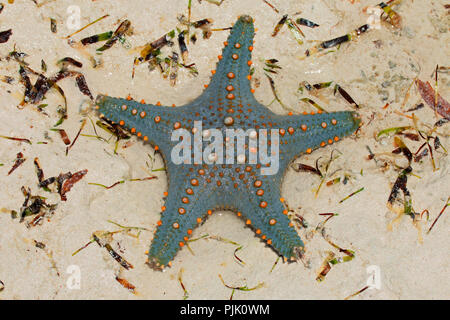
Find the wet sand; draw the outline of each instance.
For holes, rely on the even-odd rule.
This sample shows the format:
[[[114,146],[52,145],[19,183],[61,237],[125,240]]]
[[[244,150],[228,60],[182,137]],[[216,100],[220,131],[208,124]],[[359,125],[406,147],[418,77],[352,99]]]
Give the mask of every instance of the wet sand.
[[[17,108],[25,89],[19,82],[18,63],[5,58],[12,49],[29,54],[25,59],[33,70],[41,71],[41,59],[48,65],[47,76],[59,71],[56,61],[69,56],[83,63],[82,72],[94,96],[100,93],[155,103],[183,105],[200,95],[209,78],[229,31],[215,31],[210,39],[203,39],[197,29],[197,44],[189,44],[189,62],[195,63],[200,75],[193,78],[186,69],[180,69],[175,88],[157,70],[150,72],[145,64],[138,66],[133,80],[131,76],[135,48],[157,39],[178,25],[177,14],[187,14],[187,1],[78,1],[82,26],[104,15],[110,16],[72,37],[77,41],[85,37],[117,28],[119,20],[130,19],[135,34],[126,37],[132,49],[118,43],[103,53],[101,66],[94,69],[90,60],[99,44],[81,50],[71,47],[64,37],[74,31],[67,27],[67,9],[73,1],[48,2],[39,8],[31,1],[17,1],[13,4],[6,3],[0,18],[0,31],[12,28],[13,34],[7,43],[0,44],[0,76],[14,77],[12,84],[0,82],[0,135],[31,139],[32,145],[0,138],[0,243],[0,280],[5,284],[0,299],[182,299],[184,294],[178,279],[180,272],[189,299],[229,299],[232,291],[221,282],[220,274],[228,286],[261,287],[251,291],[236,291],[232,299],[343,299],[365,287],[374,270],[381,287],[366,290],[353,299],[449,299],[448,212],[444,212],[430,233],[426,232],[445,204],[450,193],[448,156],[441,147],[434,152],[436,171],[429,156],[412,163],[413,175],[408,175],[408,185],[415,213],[429,210],[429,222],[425,214],[417,224],[406,214],[394,222],[397,215],[386,206],[391,189],[400,171],[395,165],[405,167],[405,157],[392,154],[394,138],[391,134],[375,140],[376,133],[387,128],[413,125],[408,110],[422,101],[414,85],[404,106],[404,98],[415,76],[434,85],[435,65],[446,66],[449,60],[449,17],[442,1],[404,1],[394,8],[402,16],[403,26],[397,30],[385,23],[331,53],[298,59],[315,42],[297,43],[286,25],[275,38],[270,35],[284,12],[319,23],[319,28],[300,27],[308,40],[328,40],[345,34],[368,22],[363,8],[378,1],[313,1],[272,1],[281,10],[279,15],[261,1],[244,1],[225,0],[220,7],[205,1],[193,1],[192,20],[214,19],[214,28],[231,27],[238,15],[249,14],[254,18],[257,31],[253,53],[255,98],[278,113],[288,113],[275,100],[264,72],[264,60],[275,58],[282,69],[272,75],[281,101],[299,112],[316,110],[299,99],[310,96],[328,111],[355,109],[330,87],[314,97],[298,91],[300,81],[312,83],[332,81],[342,86],[359,103],[363,124],[358,134],[300,158],[296,162],[314,166],[317,158],[324,165],[333,150],[340,157],[331,163],[327,178],[315,197],[321,178],[311,173],[288,170],[281,190],[292,212],[304,218],[308,227],[297,229],[306,246],[304,261],[287,264],[277,260],[276,253],[264,245],[244,223],[230,212],[215,212],[206,223],[194,230],[192,238],[211,237],[193,242],[178,253],[171,267],[159,273],[145,266],[146,256],[160,213],[167,182],[165,171],[148,172],[154,149],[133,137],[128,142],[120,140],[116,155],[113,137],[107,142],[81,135],[67,155],[59,133],[50,130],[58,120],[57,106],[64,102],[55,89],[46,94],[44,114],[34,105]],[[89,99],[80,93],[73,78],[58,83],[64,91],[68,101],[68,118],[60,126],[73,141],[83,119],[88,119],[82,134],[95,135],[90,119],[98,119],[89,109]],[[47,202],[59,204],[53,216],[38,226],[31,228],[11,217],[10,210],[19,211],[24,200],[21,186],[29,187],[32,194],[47,197]],[[45,177],[87,169],[87,175],[73,186],[64,202],[58,195],[39,188],[33,163],[35,157],[39,158]],[[121,230],[108,220],[124,225],[144,228],[137,239],[124,233],[114,234],[110,245],[135,268],[124,271],[105,249],[94,243],[72,257],[75,251],[90,241],[93,232]],[[321,283],[315,280],[330,250],[338,257],[344,257],[324,239],[355,252],[351,261],[334,265]],[[426,106],[414,112],[423,130],[428,130],[441,118]],[[448,74],[439,73],[439,94],[450,99]],[[118,181],[145,177],[150,174],[157,176],[155,180],[126,182],[107,190],[90,182],[109,186]],[[446,150],[450,147],[448,124],[435,131]],[[326,217],[318,214],[330,212],[340,214],[326,222],[323,232],[314,230]],[[80,270],[80,289],[70,287],[72,270]],[[7,175],[20,151],[27,160],[12,173]],[[425,140],[414,141],[399,135],[413,153]],[[125,279],[136,287],[137,294],[133,294],[116,281],[116,277]],[[243,247],[235,254],[246,263],[242,266],[233,255],[237,246],[224,241],[217,241],[217,237],[231,240]],[[50,31],[50,18],[57,19],[57,34]],[[162,157],[156,156],[153,169],[163,167]],[[340,199],[363,187],[362,191],[339,204]],[[176,45],[162,50],[165,56],[179,49]],[[342,181],[329,187],[325,183],[338,176]],[[98,127],[97,132],[107,140],[112,136]],[[368,160],[368,145],[378,161]],[[36,247],[36,241],[46,245],[44,249]]]

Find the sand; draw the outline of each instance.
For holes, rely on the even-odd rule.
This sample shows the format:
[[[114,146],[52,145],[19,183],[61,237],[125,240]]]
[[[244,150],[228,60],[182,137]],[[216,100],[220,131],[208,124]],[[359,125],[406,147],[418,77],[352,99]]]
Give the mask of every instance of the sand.
[[[403,28],[397,31],[385,23],[332,53],[300,60],[300,56],[315,43],[298,44],[285,26],[275,38],[270,35],[282,14],[302,11],[301,16],[321,24],[317,29],[302,28],[308,40],[326,40],[345,34],[367,22],[368,16],[362,9],[378,1],[272,1],[281,11],[277,14],[260,0],[237,1],[225,0],[220,7],[207,2],[192,1],[192,19],[213,18],[215,28],[232,26],[239,14],[251,14],[258,29],[253,56],[255,76],[260,82],[254,96],[277,113],[288,113],[274,99],[263,69],[265,59],[277,58],[282,69],[273,76],[281,101],[299,112],[315,110],[312,106],[300,101],[299,83],[334,81],[346,89],[360,106],[363,125],[358,135],[295,160],[313,166],[318,157],[323,165],[333,151],[339,158],[331,163],[326,181],[347,174],[348,181],[330,186],[323,185],[315,197],[321,177],[305,172],[288,171],[282,187],[282,193],[290,208],[307,222],[308,228],[297,229],[307,245],[303,261],[288,264],[278,261],[276,253],[264,244],[231,212],[216,212],[193,233],[193,238],[210,237],[190,243],[191,252],[186,247],[178,253],[171,267],[159,273],[147,267],[145,253],[151,242],[167,185],[165,171],[152,172],[156,180],[126,182],[108,190],[88,183],[100,183],[108,186],[120,180],[147,177],[154,150],[134,137],[129,142],[121,141],[114,155],[114,137],[107,142],[81,135],[66,157],[65,146],[58,133],[50,130],[58,119],[57,107],[63,100],[53,89],[45,97],[46,115],[37,111],[36,104],[18,108],[25,88],[19,82],[18,63],[4,59],[14,48],[29,55],[25,60],[38,72],[43,58],[48,66],[47,76],[58,72],[57,60],[69,56],[83,62],[82,72],[94,96],[100,93],[121,97],[131,94],[136,100],[181,105],[197,97],[208,82],[229,31],[214,32],[210,39],[203,39],[197,30],[198,43],[189,45],[189,61],[197,65],[199,76],[193,78],[186,69],[180,70],[176,86],[172,87],[157,70],[150,73],[145,65],[137,66],[135,77],[130,79],[135,52],[119,43],[102,55],[103,65],[94,69],[89,59],[99,45],[93,45],[82,51],[71,47],[63,37],[73,32],[66,24],[68,7],[74,2],[62,0],[47,3],[38,8],[31,0],[6,3],[0,18],[0,31],[12,28],[13,34],[7,43],[0,44],[0,75],[15,78],[11,85],[0,81],[0,135],[31,139],[32,145],[0,138],[0,272],[0,279],[4,284],[0,299],[182,299],[185,295],[178,279],[181,272],[188,299],[229,299],[233,291],[221,283],[220,274],[228,286],[258,288],[251,291],[235,291],[232,299],[343,299],[365,287],[375,274],[377,286],[368,289],[352,299],[449,299],[449,213],[445,211],[430,233],[426,232],[445,204],[450,193],[448,156],[441,147],[433,153],[438,170],[434,170],[429,156],[412,163],[414,176],[407,177],[415,212],[429,211],[429,222],[425,214],[415,226],[410,216],[404,216],[389,229],[396,216],[386,205],[390,191],[400,171],[393,165],[405,166],[404,156],[389,155],[394,148],[392,135],[375,140],[374,136],[384,128],[413,125],[411,119],[401,115],[422,101],[413,85],[409,99],[402,105],[407,89],[416,76],[435,85],[432,76],[435,65],[446,66],[449,60],[449,19],[443,1],[404,0],[396,9],[403,19]],[[119,20],[130,19],[135,33],[126,39],[133,49],[158,38],[177,26],[177,14],[187,14],[187,1],[96,1],[78,0],[82,26],[106,14],[111,15],[72,38],[77,41],[87,36],[115,29]],[[59,204],[53,216],[32,229],[10,216],[10,210],[19,210],[24,200],[21,186],[30,187],[32,194],[48,197],[47,202]],[[68,102],[68,118],[61,126],[72,141],[87,116],[95,122],[98,118],[89,109],[89,99],[78,91],[73,78],[60,81]],[[87,169],[87,175],[74,186],[63,202],[57,194],[39,189],[33,161],[38,156],[46,177]],[[125,233],[115,233],[110,245],[135,268],[124,271],[105,249],[94,243],[72,257],[73,252],[91,240],[92,232],[121,230],[107,220],[123,225],[144,228],[137,239]],[[338,257],[345,256],[330,245],[315,227],[327,217],[318,214],[329,212],[340,214],[326,222],[323,234],[339,247],[355,251],[351,261],[334,265],[321,283],[315,280],[330,250]],[[314,99],[328,111],[353,110],[352,106],[329,89]],[[439,119],[429,107],[415,111],[421,128],[427,130]],[[450,98],[448,74],[439,73],[439,91],[444,98]],[[450,146],[448,125],[436,129],[441,142],[447,150]],[[22,152],[27,161],[8,175],[18,152]],[[218,237],[234,241],[243,247],[235,254],[246,263],[241,265],[233,255],[237,246],[225,241],[217,241]],[[125,279],[136,287],[135,295],[116,281],[116,277]],[[413,153],[424,141],[414,141],[400,136]],[[89,119],[82,134],[93,135],[94,131]],[[363,187],[363,191],[339,204],[340,199]],[[50,31],[50,17],[58,22],[56,35]],[[378,164],[368,158],[367,145],[375,153]],[[163,167],[162,159],[157,155],[153,168]],[[98,134],[107,139],[111,136],[98,127]],[[81,286],[74,286],[73,277],[78,275]],[[36,241],[45,244],[45,249],[36,247]]]

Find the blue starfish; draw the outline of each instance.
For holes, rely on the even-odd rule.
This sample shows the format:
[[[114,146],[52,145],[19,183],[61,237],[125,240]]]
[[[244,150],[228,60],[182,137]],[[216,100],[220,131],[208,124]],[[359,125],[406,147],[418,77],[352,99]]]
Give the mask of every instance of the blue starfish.
[[[194,228],[204,222],[214,210],[231,210],[244,220],[246,225],[252,228],[259,237],[286,259],[295,260],[300,256],[304,245],[288,217],[280,189],[281,183],[290,162],[302,153],[311,153],[314,149],[331,144],[352,133],[358,128],[361,119],[353,112],[343,112],[294,115],[281,115],[275,114],[255,100],[250,84],[251,55],[254,32],[253,19],[248,16],[241,16],[233,27],[210,83],[201,96],[186,105],[174,108],[135,102],[129,98],[123,99],[99,95],[96,100],[96,107],[104,117],[126,128],[159,150],[166,164],[168,180],[168,190],[165,194],[166,199],[148,256],[150,266],[159,270],[169,265],[177,253],[186,243]],[[184,129],[195,132],[194,121],[202,121],[203,131],[201,136],[208,138],[211,129],[216,128],[225,133],[225,129],[275,129],[279,134],[279,169],[275,174],[265,175],[260,173],[266,166],[259,163],[245,163],[246,156],[236,155],[233,164],[221,164],[213,157],[218,155],[211,152],[201,164],[191,163],[175,164],[171,156],[172,149],[180,142],[171,140],[172,132],[177,129]],[[266,138],[270,145],[274,134]],[[251,132],[248,139],[255,139]]]

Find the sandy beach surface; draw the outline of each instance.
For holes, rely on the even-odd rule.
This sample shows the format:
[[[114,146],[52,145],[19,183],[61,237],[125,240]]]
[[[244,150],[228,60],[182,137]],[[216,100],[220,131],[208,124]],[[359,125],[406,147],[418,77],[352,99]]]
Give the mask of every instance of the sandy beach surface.
[[[280,100],[298,113],[316,111],[315,107],[300,99],[310,97],[328,112],[357,109],[339,94],[333,95],[333,87],[336,82],[357,102],[363,125],[355,135],[294,161],[314,167],[317,160],[324,176],[289,169],[282,184],[282,193],[299,234],[305,242],[305,256],[299,262],[285,263],[231,212],[216,212],[202,225],[194,230],[191,242],[176,255],[171,267],[160,272],[150,269],[145,263],[167,187],[166,175],[162,158],[135,136],[119,141],[116,152],[115,137],[94,124],[98,118],[92,110],[92,101],[78,90],[74,76],[58,82],[67,97],[68,117],[57,128],[65,131],[72,143],[86,118],[82,132],[68,153],[59,131],[51,130],[61,117],[58,111],[65,102],[53,87],[39,103],[19,106],[26,90],[19,74],[19,63],[8,54],[13,51],[27,53],[25,60],[33,70],[51,77],[60,70],[59,60],[67,56],[83,63],[82,67],[67,67],[83,74],[94,97],[99,93],[168,105],[182,105],[199,96],[209,80],[229,31],[213,31],[210,39],[204,39],[200,29],[189,28],[197,37],[195,44],[190,40],[188,63],[195,63],[199,76],[194,76],[185,68],[180,68],[175,87],[156,69],[150,72],[146,63],[137,65],[132,79],[133,61],[144,45],[176,28],[187,29],[176,19],[181,13],[188,17],[187,0],[12,1],[3,0],[4,7],[0,15],[0,31],[13,29],[9,41],[0,44],[0,136],[28,139],[30,143],[0,137],[0,299],[229,299],[232,294],[234,299],[343,299],[371,285],[351,299],[449,299],[449,211],[444,211],[431,230],[427,232],[450,197],[449,172],[449,125],[434,126],[442,118],[423,101],[413,80],[417,78],[436,87],[435,70],[438,64],[438,92],[445,99],[450,99],[448,67],[449,60],[449,12],[444,1],[403,0],[392,8],[402,17],[401,26],[393,27],[388,21],[326,54],[321,53],[302,59],[305,50],[319,43],[348,33],[366,23],[371,16],[366,7],[378,5],[377,1],[322,0],[318,1],[269,1],[279,10],[278,14],[262,0],[224,0],[220,6],[208,1],[192,1],[191,20],[213,19],[212,28],[228,28],[243,14],[252,15],[257,29],[253,53],[254,75],[252,81],[256,99],[276,113],[287,114],[287,110],[276,101],[265,73],[265,60],[276,59],[280,68],[271,73]],[[404,214],[404,204],[400,202],[390,209],[387,205],[389,195],[399,175],[409,164],[404,154],[391,152],[403,142],[413,155],[406,186],[412,201],[411,215]],[[87,174],[66,193],[67,201],[62,201],[53,184],[48,192],[39,187],[34,161],[37,157],[46,178],[87,170]],[[14,210],[19,215],[25,198],[22,187],[58,206],[36,226],[27,226],[35,216],[11,218]],[[132,32],[100,56],[95,52],[104,42],[83,46],[79,43],[82,38],[116,29],[125,18],[131,22]],[[285,24],[274,38],[272,32],[284,13],[295,19],[302,17],[321,25],[316,28],[300,27],[304,34],[301,46]],[[126,270],[102,247],[94,242],[73,256],[75,251],[90,241],[94,232],[135,268]],[[304,80],[311,84],[333,81],[331,87],[316,92],[300,91],[299,86]],[[428,134],[434,165],[429,152],[420,159],[415,158]],[[64,37],[106,14],[110,15],[72,37],[72,43]],[[377,137],[380,130],[406,126],[410,128],[394,136],[392,131]],[[161,49],[163,58],[180,51],[175,38],[174,46]],[[8,175],[19,152],[26,160]],[[50,18],[56,21],[57,33],[51,31]],[[109,189],[94,184],[110,186],[119,181],[125,181]],[[321,272],[326,274],[321,282],[316,279]],[[228,287],[248,288],[253,290],[233,290]],[[329,216],[322,213],[338,214],[323,223]],[[420,102],[426,105],[411,112]],[[332,153],[335,159],[325,168]],[[48,68],[42,72],[42,59]],[[157,179],[135,181],[151,176]],[[80,16],[79,26],[76,20],[77,9]],[[324,263],[332,268],[324,272]],[[104,232],[121,231],[105,236]],[[33,85],[37,77],[30,75]],[[126,288],[128,282],[135,291]],[[138,228],[125,229],[118,225]]]

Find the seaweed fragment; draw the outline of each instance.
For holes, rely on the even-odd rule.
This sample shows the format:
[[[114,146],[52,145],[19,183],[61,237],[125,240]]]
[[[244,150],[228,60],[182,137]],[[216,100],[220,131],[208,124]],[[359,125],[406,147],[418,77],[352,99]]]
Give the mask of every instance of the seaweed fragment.
[[[76,83],[80,91],[81,92],[92,100],[93,100],[93,97],[87,85],[84,75],[81,73],[76,71],[66,70],[61,70],[61,71],[57,73],[54,77],[49,78],[49,84],[53,85],[53,83],[57,83],[56,82],[68,77],[75,77]]]
[[[326,112],[327,111],[313,100],[309,98],[301,98],[300,100],[304,102],[306,102],[310,104],[316,108],[318,110],[322,112]]]
[[[376,137],[378,138],[382,136],[382,135],[397,134],[401,133],[406,130],[412,129],[412,127],[410,126],[403,126],[401,127],[395,127],[384,129],[378,132],[377,136]]]
[[[36,172],[39,183],[43,183],[42,182],[44,179],[44,173],[39,161],[38,157],[35,157],[34,159],[34,163],[36,170]]]
[[[343,299],[345,300],[349,300],[349,299],[354,297],[358,295],[363,292],[369,288],[369,286],[366,286],[356,292],[350,295]]]
[[[94,99],[91,93],[84,76],[83,74],[78,74],[75,79],[76,81],[76,83],[80,91],[81,92],[92,100],[94,100]]]
[[[109,49],[120,39],[128,32],[131,26],[131,22],[128,20],[124,20],[118,27],[115,31],[110,39],[101,47],[97,49],[98,52],[102,52]]]
[[[82,122],[82,123],[78,132],[73,141],[66,149],[66,157],[69,151],[73,146],[76,142],[78,138],[86,123],[86,119],[85,118]]]
[[[276,59],[269,59],[265,60],[265,66],[267,66],[262,69],[267,72],[276,74],[279,73],[275,70],[278,69],[282,69],[282,67],[277,64],[278,62],[278,60]]]
[[[44,216],[49,215],[53,215],[54,212],[57,206],[56,204],[47,204],[45,198],[40,196],[33,196],[29,188],[21,187],[22,192],[25,197],[25,199],[19,213],[20,219],[20,224],[24,221],[26,217],[31,216],[35,216],[32,221],[27,223],[27,228],[32,227],[37,225],[43,220]]]
[[[290,15],[285,14],[277,24],[272,34],[274,38],[278,33],[283,25],[286,24],[288,28],[291,32],[298,44],[302,46],[303,42],[302,36],[304,39],[305,35],[293,19],[288,16]],[[263,0],[266,4],[270,7],[278,14],[281,12],[273,5],[267,1]]]
[[[227,285],[220,274],[218,274],[219,277],[221,281],[224,286],[230,289],[232,289],[232,293],[230,297],[230,300],[232,300],[235,290],[244,291],[251,291],[256,290],[264,286],[266,284],[263,282],[258,283],[255,287],[250,288],[249,289],[247,285],[241,286],[240,287]]]
[[[354,192],[353,192],[339,201],[339,203],[341,203],[360,192],[364,190],[364,187],[361,187],[361,188],[357,190]]]
[[[178,275],[178,280],[182,289],[184,293],[183,294],[183,300],[187,300],[189,296],[189,294],[184,284],[183,285],[182,277],[184,270],[183,268],[180,268]]]
[[[175,87],[178,74],[178,55],[177,53],[173,51],[172,54],[173,55],[168,58],[170,58],[169,71],[169,75],[170,85]]]
[[[382,2],[377,6],[379,7],[384,11],[383,14],[386,14],[388,18],[387,19],[391,25],[395,27],[396,28],[401,28],[402,24],[402,20],[400,15],[392,9],[389,5],[384,2]]]
[[[1,31],[0,34],[0,43],[6,43],[9,39],[12,34],[12,29],[8,29],[10,30]]]
[[[108,242],[102,239],[102,237],[104,233],[97,232],[97,233],[94,232],[92,236],[94,241],[101,247],[104,247],[111,256],[123,267],[128,270],[133,268],[133,265],[128,262],[117,253]]]
[[[113,36],[113,31],[109,31],[102,33],[87,37],[82,39],[81,42],[84,45],[86,45],[108,40]]]
[[[58,133],[59,133],[62,140],[66,146],[71,144],[71,142],[65,130],[63,129],[52,129],[50,130],[58,131]]]
[[[109,133],[116,137],[115,147],[114,151],[115,155],[117,152],[118,142],[123,139],[129,139],[131,136],[125,131],[123,127],[116,123],[114,123],[105,118],[102,118],[102,121],[97,121],[96,124],[98,126]]]
[[[427,153],[423,153],[423,152],[419,154],[419,153],[426,145],[429,149],[424,149],[429,151],[432,165],[433,167],[433,171],[437,170],[435,163],[432,146],[430,144],[430,140],[434,140],[434,145],[435,149],[436,149],[442,146],[438,137],[434,137],[428,134],[425,134],[425,138],[421,131],[418,131],[419,134],[421,138],[426,140],[419,148],[413,156],[417,157],[421,154],[424,156],[428,154],[428,151]],[[417,163],[420,159],[416,161]],[[445,148],[444,151],[446,152]]]
[[[266,0],[263,0],[263,2],[267,4],[269,6],[277,13],[279,13],[279,10],[274,6]]]
[[[407,214],[412,215],[412,202],[410,193],[407,187],[407,175],[412,172],[411,166],[409,166],[402,170],[398,176],[393,186],[387,202],[387,206],[390,210],[399,214]],[[400,198],[400,190],[403,194],[403,199]]]
[[[188,19],[187,23],[188,22],[187,26],[188,26],[187,30],[188,40],[188,44],[189,42],[189,37],[191,21],[191,12],[192,0],[188,0]]]
[[[76,172],[72,175],[71,175],[66,179],[65,180],[61,187],[61,189],[59,193],[62,201],[66,201],[67,199],[66,194],[70,191],[74,184],[78,182],[80,180],[87,174],[88,170],[87,169]]]
[[[202,35],[204,39],[208,39],[211,37],[212,33],[211,26],[213,22],[213,20],[209,18],[205,18],[207,19],[203,19],[193,22],[192,25],[194,28],[198,28],[202,30]],[[225,28],[221,30],[228,30]]]
[[[427,81],[426,83],[420,80],[421,79],[416,79],[415,83],[421,96],[426,103],[436,112],[448,120],[450,120],[450,105],[448,101],[447,101],[432,88],[431,84]]]
[[[118,282],[126,289],[135,295],[137,294],[136,287],[127,280],[118,276],[115,277],[115,278],[117,282]]]
[[[283,15],[281,19],[277,24],[274,29],[272,35],[272,37],[274,37],[278,34],[281,29],[281,28],[286,22],[288,18],[288,15],[286,14],[284,15]]]
[[[89,185],[93,185],[102,187],[106,189],[111,189],[117,185],[125,183],[127,181],[133,182],[134,181],[144,181],[156,179],[159,178],[156,176],[148,176],[150,177],[140,178],[135,178],[127,180],[121,180],[116,182],[109,186],[104,185],[99,183],[88,183]]]
[[[26,158],[24,158],[22,153],[20,152],[18,153],[17,153],[15,161],[12,167],[9,171],[7,175],[9,175],[13,172],[21,165],[26,161]]]
[[[0,81],[1,81],[5,83],[10,84],[14,82],[14,78],[9,76],[0,76]]]
[[[336,84],[334,89],[334,93],[335,95],[336,91],[340,93],[343,98],[349,103],[353,105],[358,109],[360,108],[359,106],[354,100],[340,85]]]
[[[423,159],[422,158],[428,155],[428,150],[429,149],[425,148],[420,152],[420,149],[414,156],[414,162],[419,162]]]
[[[324,50],[332,48],[342,44],[343,43],[351,41],[357,38],[370,29],[369,24],[365,24],[345,35],[329,40],[322,42],[315,46],[310,48],[305,51],[304,56],[300,57],[300,60],[310,56],[320,52]]]
[[[20,138],[7,136],[0,135],[0,139],[1,138],[14,141],[23,142],[27,143],[31,145],[33,143],[28,139],[24,138]]]
[[[352,261],[355,256],[355,252],[348,249],[344,249],[340,247],[334,243],[326,236],[322,233],[325,240],[333,247],[339,251],[339,253],[343,253],[345,255],[341,257],[336,257],[336,254],[328,250],[328,255],[324,260],[316,278],[316,281],[320,282],[324,281],[326,276],[330,271],[332,266],[337,264]]]
[[[225,0],[205,0],[206,2],[217,5],[218,6],[220,6],[223,2]],[[201,0],[198,1],[201,2]]]
[[[392,153],[397,154],[402,153],[408,160],[409,165],[411,164],[413,156],[411,152],[404,142],[398,137],[396,137],[398,136],[394,137],[394,144],[397,148],[392,151]]]
[[[48,78],[42,74],[34,71],[28,67],[27,63],[23,60],[24,56],[14,51],[9,54],[9,56],[14,58],[20,65],[19,72],[20,78],[20,82],[25,86],[24,97],[20,105],[21,106],[25,105],[25,103],[29,103],[36,104],[45,98],[45,94],[52,88],[55,88],[63,98],[65,107],[62,111],[62,116],[56,125],[56,126],[62,123],[63,119],[67,118],[67,101],[64,92],[57,84],[57,82],[68,77],[75,77],[78,88],[83,94],[88,96],[93,101],[93,97],[87,85],[83,74],[79,72],[68,70],[64,68],[53,76]],[[38,77],[34,85],[32,85],[28,74],[29,73],[37,75]],[[74,61],[66,58],[66,61]]]
[[[54,18],[50,18],[50,29],[52,33],[57,33],[57,23],[55,19]]]
[[[275,84],[273,78],[267,74],[265,74],[269,81],[271,88],[272,91],[276,101],[285,109],[287,110],[291,110],[292,112],[292,109],[284,104],[278,96],[275,86]]]
[[[45,252],[51,263],[52,267],[55,271],[58,277],[60,274],[55,262],[53,258],[53,254],[51,250],[48,249],[45,243],[37,241],[38,240],[32,240],[36,248],[38,248]]]
[[[436,218],[433,222],[428,231],[427,230],[427,234],[429,234],[437,222],[438,220],[444,212],[446,209],[450,204],[450,197],[448,198],[447,199],[446,203]]]
[[[82,63],[78,61],[73,58],[69,57],[64,57],[66,58],[63,58],[58,61],[57,60],[57,65],[61,65],[62,69],[66,69],[67,65],[72,65],[78,68],[80,68],[84,65]]]
[[[80,29],[65,37],[65,39],[69,39],[70,38],[74,35],[82,31],[96,23],[105,18],[109,16],[109,14],[107,14],[103,16],[86,25]]]
[[[150,43],[147,43],[143,48],[140,53],[140,57],[135,58],[134,66],[140,63],[149,61],[150,62],[154,61],[155,63],[156,58],[160,53],[160,49],[167,45],[167,46],[172,46],[174,42],[170,41],[175,37],[175,30],[171,30],[171,31],[165,34],[159,38]]]
[[[319,167],[319,161],[321,157],[317,158],[315,164],[315,168],[311,166],[307,165],[301,164],[297,167],[294,166],[298,164],[296,163],[292,165],[293,169],[298,172],[311,172],[311,173],[319,175],[321,178],[320,182],[316,190],[315,191],[315,197],[318,197],[318,195],[323,184],[326,179],[332,177],[336,172],[340,171],[340,169],[336,170],[330,174],[328,174],[329,169],[333,161],[337,159],[340,156],[334,157],[334,151],[336,150],[333,150],[330,155],[330,157],[328,161],[327,160],[324,164],[320,165],[324,167],[322,171]]]
[[[186,63],[188,56],[188,50],[185,41],[185,31],[181,32],[180,32],[178,36],[178,42],[180,50],[183,63]]]
[[[123,226],[119,224],[109,220],[107,221],[120,227],[123,230],[111,231],[113,232],[107,231],[97,231],[93,232],[92,236],[90,241],[83,246],[72,253],[72,257],[78,253],[85,248],[96,241],[100,247],[104,247],[113,258],[123,267],[128,270],[133,268],[133,266],[123,258],[111,247],[110,243],[113,239],[114,234],[126,232],[125,233],[136,238],[138,238],[141,230],[148,230],[148,229],[137,227],[131,227]],[[130,234],[130,233],[131,230],[138,230],[138,235]]]
[[[316,160],[316,167],[314,167],[304,164],[300,163],[296,163],[292,165],[293,169],[297,172],[309,172],[315,174],[316,174],[321,177],[323,177],[322,173],[321,172],[318,167],[318,163]]]
[[[299,18],[295,21],[299,24],[310,28],[314,28],[319,27],[319,24],[316,23],[306,19],[302,18]]]
[[[312,85],[306,81],[303,81],[299,83],[299,86],[298,91],[303,94],[305,89],[313,95],[315,95],[316,91],[330,86],[332,82],[332,81],[324,83],[320,83]]]

